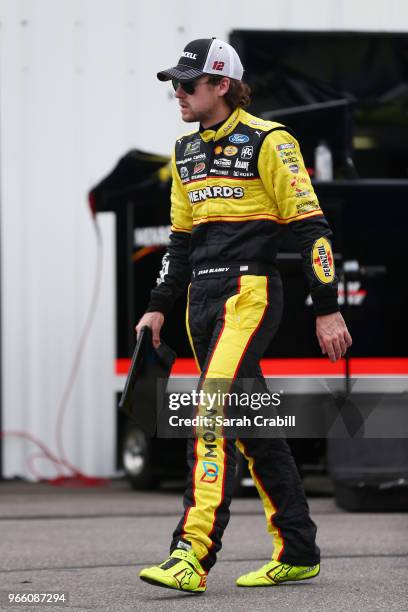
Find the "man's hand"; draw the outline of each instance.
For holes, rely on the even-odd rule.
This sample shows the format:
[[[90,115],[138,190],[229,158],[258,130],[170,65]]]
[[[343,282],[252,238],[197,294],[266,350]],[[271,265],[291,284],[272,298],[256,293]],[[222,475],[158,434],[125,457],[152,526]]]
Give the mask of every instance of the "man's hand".
[[[160,331],[162,326],[164,322],[164,316],[161,312],[155,311],[153,312],[145,313],[141,318],[135,328],[138,337],[141,330],[145,326],[150,327],[152,331],[152,340],[154,348],[158,348],[160,344]]]
[[[352,343],[352,339],[349,333],[344,320],[340,312],[336,312],[326,315],[317,316],[316,321],[316,332],[320,347],[324,355],[327,354],[331,362],[335,362],[343,356]]]

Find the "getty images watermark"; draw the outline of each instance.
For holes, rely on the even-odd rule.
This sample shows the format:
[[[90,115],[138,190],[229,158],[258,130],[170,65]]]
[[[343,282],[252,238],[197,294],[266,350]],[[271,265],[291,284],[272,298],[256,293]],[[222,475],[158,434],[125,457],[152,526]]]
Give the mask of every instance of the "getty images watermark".
[[[273,437],[306,438],[408,438],[408,394],[406,378],[352,378],[347,386],[343,378],[312,378],[305,380],[285,377],[272,379],[266,382],[259,378],[232,380],[208,378],[201,382],[187,378],[163,379],[158,382],[156,421],[158,438],[190,438],[210,430],[217,436],[230,438],[245,437],[264,438]],[[151,410],[146,410],[146,418],[151,419]]]
[[[217,406],[223,406],[227,405],[237,407],[239,406],[248,407],[254,410],[258,410],[262,407],[273,406],[280,406],[281,402],[281,393],[275,393],[271,394],[266,392],[261,393],[237,392],[224,392],[218,389],[214,392],[209,392],[202,389],[198,390],[195,389],[188,392],[169,393],[169,410],[177,410],[181,407],[196,406],[203,406],[208,410],[212,410]]]
[[[158,411],[157,430],[158,437],[178,437],[209,436],[233,438],[240,437],[284,437],[288,430],[296,428],[296,418],[294,414],[282,413],[282,391],[277,392],[270,390],[258,379],[227,380],[223,379],[207,379],[196,389],[188,388],[184,391],[168,391],[162,410]]]
[[[169,427],[196,427],[200,428],[221,427],[295,427],[295,415],[289,415],[282,416],[276,415],[267,417],[261,414],[252,414],[248,411],[258,411],[263,408],[278,408],[281,404],[281,393],[271,393],[225,392],[218,390],[214,392],[209,392],[202,389],[188,392],[169,393],[168,405],[169,411],[178,411],[184,408],[194,409],[201,412],[193,416],[175,415],[169,415]],[[231,416],[231,411],[246,409],[246,414]],[[228,411],[228,416],[224,415],[224,411]]]

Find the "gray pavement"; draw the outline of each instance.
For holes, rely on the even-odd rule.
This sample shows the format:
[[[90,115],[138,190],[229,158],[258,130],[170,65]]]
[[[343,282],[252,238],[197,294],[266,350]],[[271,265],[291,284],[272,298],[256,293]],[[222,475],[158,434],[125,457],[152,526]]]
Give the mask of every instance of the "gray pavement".
[[[181,490],[135,493],[121,480],[108,487],[89,489],[58,488],[40,484],[0,483],[0,591],[69,592],[70,603],[65,609],[121,612],[135,610],[232,610],[349,611],[408,611],[408,514],[350,514],[337,509],[331,497],[309,499],[313,517],[318,526],[318,541],[322,551],[322,570],[320,576],[311,581],[268,588],[240,589],[233,584],[237,576],[266,562],[270,556],[270,540],[265,530],[265,518],[257,497],[233,499],[231,520],[225,534],[219,560],[209,577],[207,592],[202,596],[193,596],[154,587],[140,581],[137,575],[139,568],[164,560],[168,550],[169,537],[181,513]],[[20,605],[20,610],[63,610],[55,606]],[[19,609],[2,603],[1,610]]]

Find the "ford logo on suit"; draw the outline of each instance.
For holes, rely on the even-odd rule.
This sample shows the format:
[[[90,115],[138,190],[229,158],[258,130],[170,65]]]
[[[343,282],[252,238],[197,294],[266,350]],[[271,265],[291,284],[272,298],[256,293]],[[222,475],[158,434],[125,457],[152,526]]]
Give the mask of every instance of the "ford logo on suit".
[[[232,143],[237,144],[246,143],[249,141],[249,137],[247,135],[241,134],[234,134],[229,137],[229,141]]]

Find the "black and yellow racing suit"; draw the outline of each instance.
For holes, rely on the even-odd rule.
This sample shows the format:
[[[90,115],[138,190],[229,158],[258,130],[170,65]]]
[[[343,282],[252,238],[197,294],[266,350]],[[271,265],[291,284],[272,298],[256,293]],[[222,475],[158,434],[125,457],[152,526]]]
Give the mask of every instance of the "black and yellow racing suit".
[[[283,226],[289,224],[297,237],[316,314],[323,315],[338,311],[337,284],[330,242],[331,231],[323,215],[304,165],[298,142],[285,126],[255,117],[237,108],[220,126],[187,134],[177,140],[172,158],[171,231],[169,248],[164,258],[158,286],[153,290],[147,311],[162,311],[165,315],[190,280],[187,314],[187,327],[192,348],[201,373],[200,386],[205,387],[212,380],[254,378],[266,389],[259,362],[278,327],[282,311],[282,286],[275,262]],[[315,542],[316,528],[310,517],[302,485],[287,443],[282,439],[241,438],[237,441],[218,437],[210,458],[204,437],[200,435],[188,441],[189,478],[184,500],[185,511],[173,535],[172,551],[181,539],[191,543],[204,568],[208,571],[215,562],[222,535],[229,518],[229,506],[235,477],[235,444],[244,455],[264,506],[268,528],[273,537],[273,558],[296,565],[311,565],[319,562],[319,550]]]

